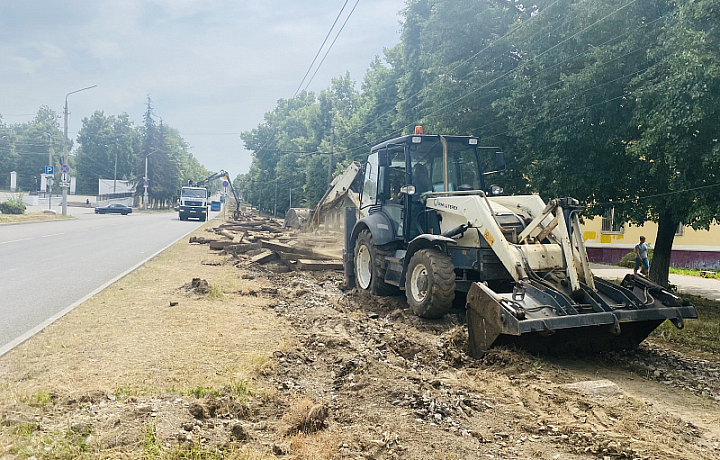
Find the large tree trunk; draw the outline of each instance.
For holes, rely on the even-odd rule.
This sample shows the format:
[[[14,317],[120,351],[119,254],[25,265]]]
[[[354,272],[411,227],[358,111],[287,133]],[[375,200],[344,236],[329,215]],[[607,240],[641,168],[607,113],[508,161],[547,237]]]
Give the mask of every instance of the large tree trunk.
[[[671,256],[672,247],[674,239],[679,223],[673,216],[671,212],[665,210],[659,215],[658,228],[649,278],[656,283],[668,288],[669,283],[668,279]]]

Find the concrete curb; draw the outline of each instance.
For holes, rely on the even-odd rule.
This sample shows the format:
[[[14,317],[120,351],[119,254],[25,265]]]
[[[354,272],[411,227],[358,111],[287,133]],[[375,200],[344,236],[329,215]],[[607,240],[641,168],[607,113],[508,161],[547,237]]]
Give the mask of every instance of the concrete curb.
[[[204,224],[189,231],[156,252],[117,276],[103,284],[88,294],[59,312],[10,342],[0,348],[0,358],[15,348],[43,330],[88,300],[119,280],[123,278],[139,268],[150,260],[154,258],[191,233],[211,222],[213,218]]]
[[[18,222],[0,223],[0,227],[6,226],[19,225],[42,223],[57,222],[77,220],[79,218],[74,216],[69,216],[71,217],[61,219],[41,220],[36,221]]]

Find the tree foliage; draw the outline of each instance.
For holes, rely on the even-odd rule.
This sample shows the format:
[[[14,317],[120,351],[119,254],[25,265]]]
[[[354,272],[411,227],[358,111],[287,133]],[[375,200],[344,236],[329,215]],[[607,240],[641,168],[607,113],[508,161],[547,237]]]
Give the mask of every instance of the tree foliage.
[[[415,124],[425,125],[425,132],[478,135],[484,145],[501,147],[507,154],[509,171],[497,179],[510,192],[539,193],[545,197],[574,196],[587,205],[586,215],[599,215],[614,207],[615,215],[637,224],[651,220],[660,223],[651,277],[666,284],[671,244],[679,222],[706,229],[720,212],[720,157],[718,112],[720,105],[720,0],[541,0],[528,7],[518,1],[482,0],[407,0],[400,42],[371,63],[358,92],[349,75],[332,80],[330,87],[317,96],[305,92],[290,100],[280,100],[259,127],[242,135],[246,148],[255,153],[250,171],[235,180],[249,202],[269,210],[275,205],[274,183],[293,188],[293,202],[312,207],[325,191],[331,125],[335,125],[335,174],[351,161],[364,159],[371,145],[411,131]],[[277,198],[278,209],[284,210],[286,201]]]
[[[207,178],[211,174],[192,154],[190,145],[183,139],[179,131],[156,119],[151,100],[148,96],[147,107],[142,126],[135,126],[126,113],[115,116],[98,111],[82,120],[82,126],[77,137],[79,146],[73,153],[72,142],[68,140],[69,161],[72,174],[77,177],[77,192],[83,194],[98,194],[98,179],[116,179],[135,182],[138,197],[142,196],[146,157],[148,161],[149,193],[152,207],[170,206],[174,197],[182,185]],[[19,190],[35,191],[52,149],[52,161],[58,176],[63,154],[63,134],[59,126],[59,115],[44,105],[31,122],[12,125],[5,125],[0,115],[0,188],[8,188],[10,184],[10,171],[17,171]],[[209,184],[211,191],[217,190],[217,183]]]

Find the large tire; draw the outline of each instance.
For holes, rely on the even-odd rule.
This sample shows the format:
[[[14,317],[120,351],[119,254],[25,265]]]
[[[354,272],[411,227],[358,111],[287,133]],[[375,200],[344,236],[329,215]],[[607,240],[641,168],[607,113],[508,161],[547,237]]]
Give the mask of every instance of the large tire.
[[[387,268],[385,257],[391,252],[388,248],[376,246],[369,230],[362,230],[358,236],[355,245],[354,261],[355,269],[355,279],[357,287],[372,294],[383,296],[392,295],[397,290],[393,286],[384,282],[385,275]]]
[[[425,249],[417,252],[413,255],[408,266],[406,277],[406,295],[409,306],[416,315],[425,318],[438,318],[443,316],[452,305],[455,295],[456,285],[454,267],[450,257],[436,249]]]

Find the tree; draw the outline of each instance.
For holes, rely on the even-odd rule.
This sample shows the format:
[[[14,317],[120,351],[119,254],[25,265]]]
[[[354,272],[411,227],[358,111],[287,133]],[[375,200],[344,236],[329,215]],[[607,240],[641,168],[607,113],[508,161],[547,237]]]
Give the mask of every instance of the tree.
[[[139,134],[132,124],[127,114],[123,114],[117,117],[113,116],[105,116],[103,112],[97,110],[91,117],[83,119],[83,125],[78,135],[78,142],[80,146],[76,155],[77,181],[77,188],[81,193],[98,194],[98,179],[114,179],[117,165],[117,179],[122,180],[135,180],[134,168],[137,161],[137,155],[140,145],[140,138]]]
[[[14,133],[2,122],[2,118],[0,116],[0,188],[9,188],[10,182],[10,172],[16,170],[19,158],[15,148],[16,139]]]
[[[648,52],[649,59],[658,62],[632,82],[637,99],[633,121],[638,127],[638,135],[629,143],[628,152],[636,160],[633,179],[640,184],[641,189],[632,218],[639,222],[650,219],[659,222],[650,276],[656,282],[667,286],[672,244],[679,224],[689,225],[696,229],[707,229],[712,222],[717,223],[720,210],[720,58],[720,0],[701,0],[694,2],[677,2],[676,20],[667,22],[659,39],[658,45]]]
[[[41,106],[32,121],[10,127],[14,134],[11,138],[14,142],[14,151],[17,155],[16,169],[18,173],[18,187],[24,190],[35,190],[39,183],[39,178],[44,172],[49,160],[48,156],[52,150],[52,166],[59,166],[62,162],[63,134],[58,124],[59,115],[47,106]],[[55,169],[59,172],[59,168]]]

